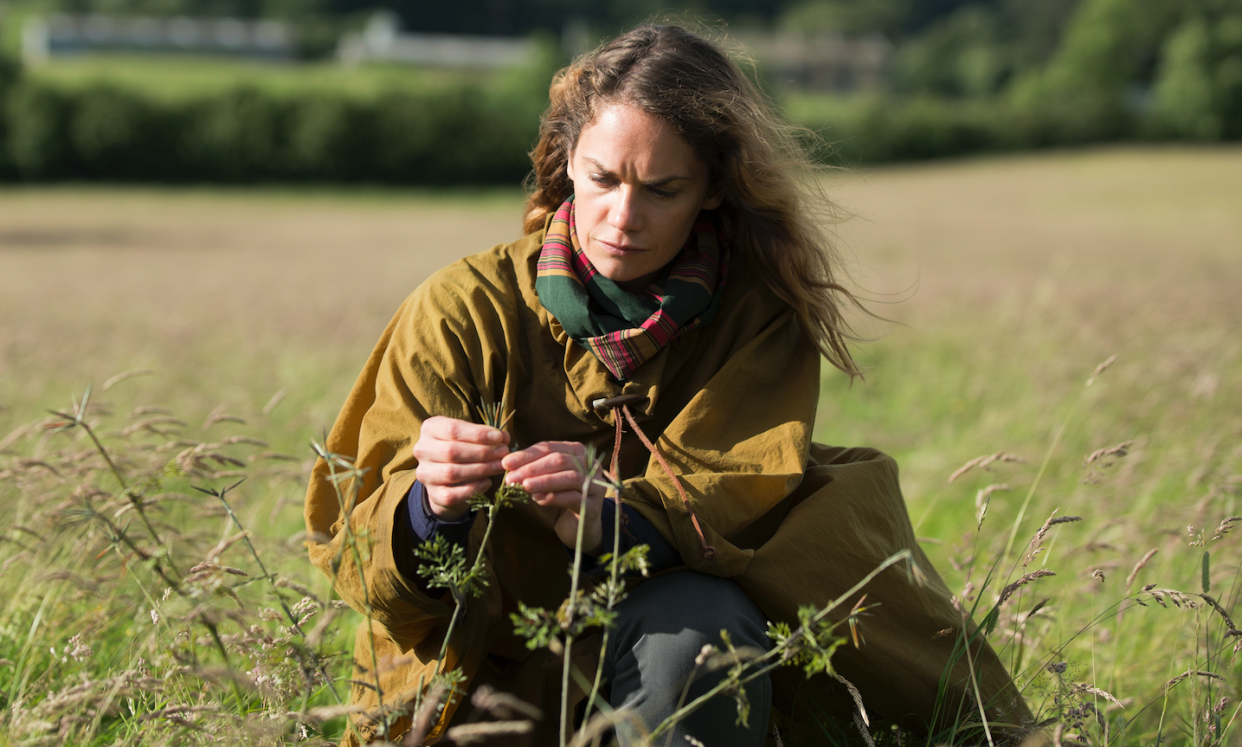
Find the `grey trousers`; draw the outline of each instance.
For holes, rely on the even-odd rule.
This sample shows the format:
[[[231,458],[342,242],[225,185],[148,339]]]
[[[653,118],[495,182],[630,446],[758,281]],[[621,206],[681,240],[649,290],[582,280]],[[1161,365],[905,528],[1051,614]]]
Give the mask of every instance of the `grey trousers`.
[[[770,649],[766,620],[758,608],[738,586],[731,581],[687,570],[661,575],[641,583],[618,608],[618,626],[611,636],[605,653],[604,672],[611,684],[611,706],[633,710],[651,730],[672,713],[695,666],[695,660],[706,643],[724,648],[718,631],[726,629],[734,645]],[[737,725],[737,711],[734,699],[722,694],[678,724],[670,744],[688,747],[687,734],[707,747],[760,747],[765,743],[771,702],[771,683],[767,676],[751,681],[745,688],[751,707],[748,728]],[[719,683],[724,671],[703,673],[701,669],[685,700],[687,704]],[[620,725],[616,734],[622,747],[638,744],[633,735]],[[662,747],[664,736],[657,743]]]

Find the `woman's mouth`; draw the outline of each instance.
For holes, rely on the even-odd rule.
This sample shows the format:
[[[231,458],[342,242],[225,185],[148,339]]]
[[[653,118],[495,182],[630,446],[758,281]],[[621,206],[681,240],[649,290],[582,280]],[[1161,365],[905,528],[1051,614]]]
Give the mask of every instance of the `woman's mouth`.
[[[627,256],[642,252],[642,248],[632,244],[621,244],[597,239],[597,243],[605,249],[610,254],[621,256]]]

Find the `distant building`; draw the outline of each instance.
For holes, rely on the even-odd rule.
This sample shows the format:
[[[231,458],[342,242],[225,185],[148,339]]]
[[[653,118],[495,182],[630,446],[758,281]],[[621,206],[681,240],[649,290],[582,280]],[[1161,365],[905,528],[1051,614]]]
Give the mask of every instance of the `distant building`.
[[[35,64],[53,58],[102,52],[133,54],[178,54],[211,55],[279,60],[291,58],[294,52],[294,41],[286,26],[276,21],[246,21],[229,18],[215,19],[134,17],[55,15],[30,19],[23,28],[22,53],[26,62]]]
[[[372,16],[361,34],[346,35],[338,45],[337,56],[344,63],[355,63],[371,61],[454,68],[493,69],[520,66],[536,59],[536,47],[527,39],[508,37],[415,33],[402,33],[397,15],[387,12],[379,12]]]
[[[841,91],[875,88],[881,84],[884,70],[893,49],[892,45],[884,36],[876,34],[853,39],[836,32],[804,34],[782,32],[774,34],[754,35],[739,33],[737,37],[782,86],[808,90]]]

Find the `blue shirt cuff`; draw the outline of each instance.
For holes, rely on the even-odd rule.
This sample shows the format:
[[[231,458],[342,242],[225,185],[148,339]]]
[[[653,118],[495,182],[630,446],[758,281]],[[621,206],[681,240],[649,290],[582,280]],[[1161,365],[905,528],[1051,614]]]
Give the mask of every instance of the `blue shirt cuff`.
[[[684,564],[679,552],[661,536],[652,524],[631,506],[622,503],[621,532],[619,547],[621,555],[638,545],[648,545],[647,559],[649,572],[656,573]],[[616,502],[606,497],[600,510],[603,531],[601,555],[612,552],[614,545],[614,528],[616,521]],[[593,576],[605,575],[608,567],[597,562],[595,558],[584,556],[584,560],[589,561],[584,568],[584,572]],[[566,550],[572,555],[572,548]]]
[[[416,479],[411,488],[406,500],[409,524],[412,535],[420,541],[432,540],[441,535],[451,543],[464,546],[474,522],[476,510],[472,509],[462,519],[455,521],[442,520],[434,514],[429,505],[425,486]]]

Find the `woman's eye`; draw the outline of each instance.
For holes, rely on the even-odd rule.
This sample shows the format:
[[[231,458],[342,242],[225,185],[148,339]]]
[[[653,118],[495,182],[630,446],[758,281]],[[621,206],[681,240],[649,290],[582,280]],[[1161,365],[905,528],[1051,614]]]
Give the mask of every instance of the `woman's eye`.
[[[677,195],[677,192],[672,190],[662,189],[652,187],[654,188],[649,188],[651,193],[662,199],[671,199]]]
[[[592,174],[590,178],[596,184],[602,186],[610,186],[613,184],[613,180],[609,176],[598,174]]]

